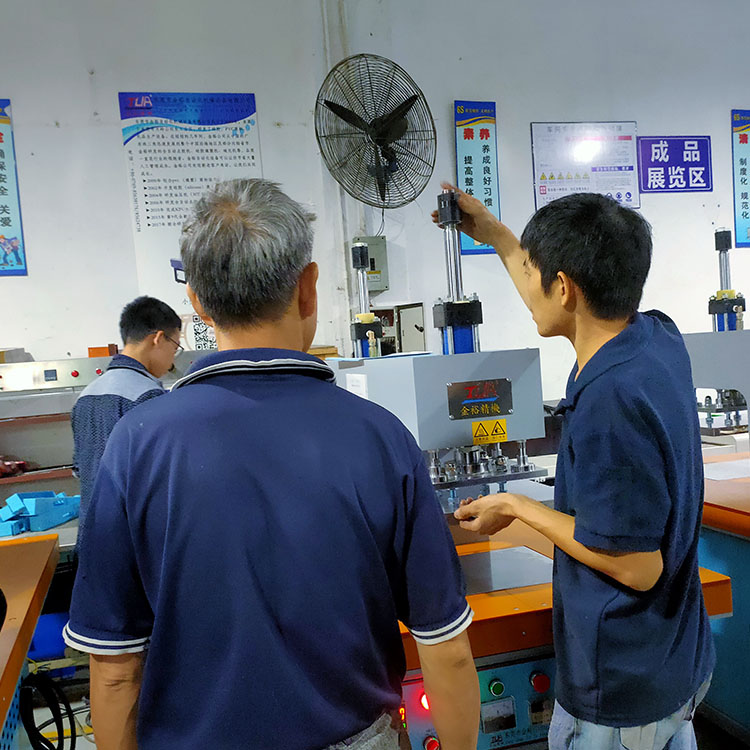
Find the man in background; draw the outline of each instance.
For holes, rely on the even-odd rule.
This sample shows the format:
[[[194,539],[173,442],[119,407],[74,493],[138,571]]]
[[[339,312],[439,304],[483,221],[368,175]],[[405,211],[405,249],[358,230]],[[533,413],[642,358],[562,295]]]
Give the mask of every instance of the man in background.
[[[104,374],[85,388],[73,408],[71,417],[74,440],[74,470],[81,482],[80,526],[84,522],[99,464],[111,431],[122,416],[139,404],[165,393],[160,380],[172,367],[176,353],[183,348],[178,344],[181,327],[180,318],[170,306],[152,297],[142,296],[129,303],[121,312],[120,331],[124,346],[122,352],[114,357]]]

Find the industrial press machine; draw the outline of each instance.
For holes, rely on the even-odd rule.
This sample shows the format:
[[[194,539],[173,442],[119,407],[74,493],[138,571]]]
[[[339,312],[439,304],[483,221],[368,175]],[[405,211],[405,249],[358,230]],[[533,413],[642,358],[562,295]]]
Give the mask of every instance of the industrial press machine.
[[[331,361],[338,385],[391,411],[408,427],[425,455],[433,485],[457,544],[469,595],[486,595],[551,582],[551,559],[527,547],[494,548],[485,541],[477,552],[478,535],[463,533],[451,515],[462,499],[504,489],[508,483],[543,477],[548,472],[535,466],[527,456],[526,441],[545,436],[539,349],[480,352],[479,328],[483,311],[478,297],[464,295],[458,228],[461,218],[455,192],[445,191],[438,198],[439,219],[444,233],[448,294],[433,306],[433,321],[441,333],[443,354],[370,356],[378,351],[372,342],[378,326],[365,328],[360,317],[353,326],[354,339],[359,341],[356,358]],[[482,697],[479,749],[510,746],[544,747],[553,704],[554,659],[548,645],[498,654],[499,643],[475,650]],[[410,668],[403,686],[402,733],[412,748],[439,749],[419,668]],[[498,619],[491,615],[480,623],[477,617],[469,632],[474,646],[481,628]],[[366,266],[362,248],[355,248],[355,268]],[[416,667],[407,648],[407,666]],[[514,446],[512,459],[504,449]],[[360,299],[360,310],[367,309]]]

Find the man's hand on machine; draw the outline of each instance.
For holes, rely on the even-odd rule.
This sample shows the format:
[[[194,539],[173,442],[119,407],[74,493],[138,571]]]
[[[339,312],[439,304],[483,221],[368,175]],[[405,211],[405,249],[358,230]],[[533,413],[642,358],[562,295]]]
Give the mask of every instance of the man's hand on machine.
[[[510,230],[501,223],[486,207],[481,201],[469,195],[447,182],[443,182],[441,187],[455,191],[458,196],[458,203],[463,215],[462,222],[457,226],[461,231],[479,242],[492,246],[496,246],[501,243],[506,235],[510,235],[515,240]],[[432,215],[433,223],[438,224],[438,214],[435,210]]]
[[[481,534],[493,534],[507,527],[517,517],[512,507],[517,496],[510,493],[501,493],[492,495],[481,496],[476,499],[468,499],[462,500],[460,505],[454,514],[455,518],[460,521],[461,528]]]

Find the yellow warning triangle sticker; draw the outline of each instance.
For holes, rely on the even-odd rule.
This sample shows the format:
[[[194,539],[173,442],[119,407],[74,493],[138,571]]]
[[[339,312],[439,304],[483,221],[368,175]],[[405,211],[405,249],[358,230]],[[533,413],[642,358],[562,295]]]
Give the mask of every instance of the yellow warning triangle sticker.
[[[488,437],[489,435],[486,428],[482,422],[479,422],[475,431],[473,435],[474,438],[483,437]]]
[[[491,433],[492,436],[505,436],[506,432],[501,421],[496,421],[494,425],[493,429]]]
[[[557,179],[561,180],[564,179],[562,172],[560,173],[559,174]]]
[[[549,178],[549,180],[554,180],[556,179],[554,175],[555,174],[551,174]]]
[[[589,179],[589,174],[585,172],[584,171],[583,178],[584,179]]]
[[[573,179],[571,174],[570,171],[567,175],[566,179]]]
[[[543,172],[540,178],[542,180],[546,180],[547,178],[545,174]]]

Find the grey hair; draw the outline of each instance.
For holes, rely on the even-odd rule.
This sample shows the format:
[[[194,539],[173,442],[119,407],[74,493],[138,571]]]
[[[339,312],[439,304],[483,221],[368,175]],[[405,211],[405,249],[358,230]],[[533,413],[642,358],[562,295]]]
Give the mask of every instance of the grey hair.
[[[311,223],[316,217],[280,190],[278,184],[264,179],[237,179],[219,183],[196,202],[193,217],[183,226],[180,247],[186,278],[206,311],[220,327],[229,328],[280,319],[291,304],[295,287],[303,270],[311,261],[313,235]]]

